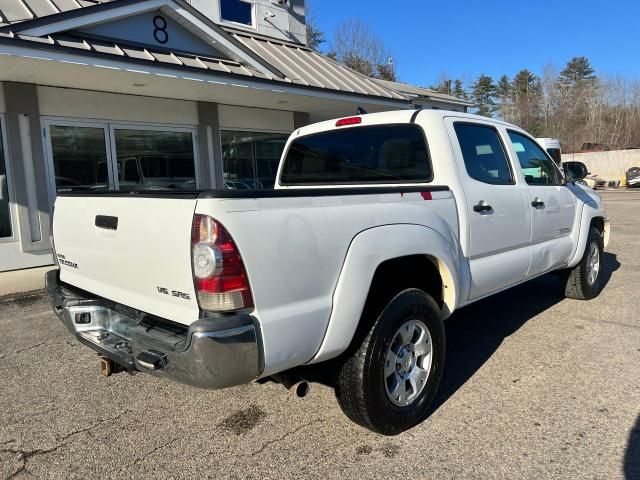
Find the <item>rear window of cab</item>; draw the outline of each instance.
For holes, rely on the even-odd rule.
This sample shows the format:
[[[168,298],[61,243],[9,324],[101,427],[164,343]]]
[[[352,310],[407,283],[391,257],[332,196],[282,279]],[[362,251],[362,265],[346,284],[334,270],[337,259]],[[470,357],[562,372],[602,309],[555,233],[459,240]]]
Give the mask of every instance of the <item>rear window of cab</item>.
[[[411,183],[424,183],[432,181],[433,177],[429,155],[424,133],[418,125],[392,125],[364,126],[329,131],[297,138],[291,143],[285,158],[279,184],[285,186],[302,185],[335,185],[358,184]]]

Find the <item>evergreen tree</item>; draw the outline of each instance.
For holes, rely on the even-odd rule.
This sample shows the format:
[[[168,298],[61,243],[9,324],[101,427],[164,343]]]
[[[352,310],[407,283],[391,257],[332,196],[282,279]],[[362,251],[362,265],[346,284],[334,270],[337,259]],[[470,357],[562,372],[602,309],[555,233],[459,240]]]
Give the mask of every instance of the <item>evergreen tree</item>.
[[[496,95],[501,99],[507,99],[511,97],[512,91],[512,87],[510,79],[507,75],[503,75],[500,79],[496,87]]]
[[[498,106],[497,107],[497,111],[502,119],[509,121],[511,120],[513,97],[513,90],[511,82],[507,75],[503,75],[500,79],[496,87],[496,94]]]
[[[326,41],[324,33],[313,23],[309,20],[306,26],[307,38],[307,46],[314,51],[319,52],[320,50],[320,46]]]
[[[481,74],[472,86],[471,98],[475,105],[477,114],[484,116],[491,117],[495,110],[496,102],[495,103],[496,87],[492,78],[492,77],[482,74]]]
[[[455,97],[465,100],[467,100],[468,96],[464,88],[463,82],[459,79],[455,79],[457,80],[454,80],[452,92],[451,94]]]
[[[593,83],[596,79],[595,71],[592,67],[589,60],[585,57],[575,57],[571,59],[560,73],[559,82],[564,86],[573,86],[589,84]]]
[[[535,135],[540,134],[542,127],[542,89],[540,79],[526,68],[517,73],[512,82],[512,92],[513,112],[510,112],[512,118],[507,117],[507,120],[514,122],[528,131]]]

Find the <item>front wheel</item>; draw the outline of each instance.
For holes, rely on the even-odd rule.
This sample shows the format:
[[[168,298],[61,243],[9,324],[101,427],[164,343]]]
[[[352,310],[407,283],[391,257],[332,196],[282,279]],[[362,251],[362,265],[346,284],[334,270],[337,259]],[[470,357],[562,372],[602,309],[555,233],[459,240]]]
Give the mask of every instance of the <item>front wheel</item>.
[[[442,375],[445,352],[445,333],[438,306],[430,296],[418,289],[409,289],[398,294],[388,303],[371,327],[359,347],[345,359],[341,366],[336,384],[336,396],[343,411],[350,419],[364,427],[384,435],[395,435],[414,426],[424,420],[428,413],[428,409],[435,396]]]
[[[564,273],[562,279],[566,297],[581,300],[589,300],[598,296],[602,289],[603,256],[604,250],[602,232],[595,227],[591,227],[584,254],[579,264]]]

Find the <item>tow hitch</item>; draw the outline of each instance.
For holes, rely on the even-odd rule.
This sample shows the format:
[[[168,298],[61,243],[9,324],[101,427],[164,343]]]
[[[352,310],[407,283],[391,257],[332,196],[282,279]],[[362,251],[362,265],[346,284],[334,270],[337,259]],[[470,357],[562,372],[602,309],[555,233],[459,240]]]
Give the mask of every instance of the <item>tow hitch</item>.
[[[101,355],[99,358],[99,366],[101,375],[105,377],[109,377],[114,374],[119,373],[125,370],[123,367],[114,362],[110,359]]]

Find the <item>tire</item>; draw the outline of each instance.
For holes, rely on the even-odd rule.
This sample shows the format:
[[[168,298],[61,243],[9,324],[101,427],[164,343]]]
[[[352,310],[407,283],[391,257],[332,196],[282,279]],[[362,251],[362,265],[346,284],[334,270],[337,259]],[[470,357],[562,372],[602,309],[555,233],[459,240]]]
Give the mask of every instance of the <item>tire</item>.
[[[445,332],[438,305],[429,295],[419,289],[407,289],[395,296],[386,306],[364,335],[364,339],[347,356],[341,364],[335,385],[338,402],[344,413],[354,422],[377,433],[384,435],[396,435],[422,422],[428,414],[428,409],[434,398],[442,376],[445,354]],[[402,332],[409,332],[409,328],[414,328],[413,338],[423,340],[407,347],[411,352],[404,356],[405,363],[396,355],[395,369],[407,367],[406,374],[412,378],[402,381],[401,376],[394,371],[385,377],[389,370],[388,355],[394,356],[393,350],[399,349],[405,335],[399,331],[402,326]],[[403,401],[400,395],[392,401],[391,395],[402,390],[402,382],[406,390],[405,405],[397,404]],[[418,350],[423,352],[430,349],[430,353],[420,357]],[[413,390],[413,385],[419,383],[418,388]],[[430,336],[425,340],[422,334]]]
[[[603,254],[604,250],[602,233],[598,228],[591,226],[589,235],[583,256],[579,264],[564,273],[562,279],[566,297],[579,300],[589,300],[598,296],[603,288],[602,278],[603,262]],[[594,280],[590,273],[593,269],[592,264],[594,249],[597,251],[598,261],[597,273]]]

